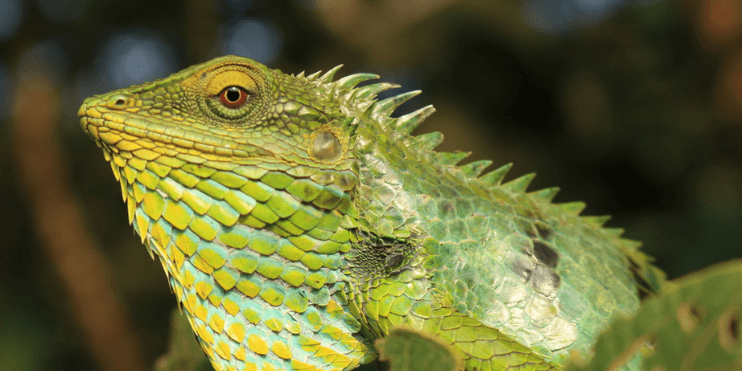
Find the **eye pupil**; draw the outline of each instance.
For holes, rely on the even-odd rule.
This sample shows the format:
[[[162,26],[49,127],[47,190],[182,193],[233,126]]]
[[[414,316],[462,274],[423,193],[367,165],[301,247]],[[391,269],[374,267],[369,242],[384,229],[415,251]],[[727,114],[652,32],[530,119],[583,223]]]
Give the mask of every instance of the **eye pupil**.
[[[238,108],[245,104],[247,100],[251,94],[243,89],[237,86],[231,86],[226,88],[219,94],[219,98],[224,106],[231,108]]]
[[[241,92],[236,88],[229,88],[226,93],[226,97],[229,102],[233,103],[238,101],[241,95]]]

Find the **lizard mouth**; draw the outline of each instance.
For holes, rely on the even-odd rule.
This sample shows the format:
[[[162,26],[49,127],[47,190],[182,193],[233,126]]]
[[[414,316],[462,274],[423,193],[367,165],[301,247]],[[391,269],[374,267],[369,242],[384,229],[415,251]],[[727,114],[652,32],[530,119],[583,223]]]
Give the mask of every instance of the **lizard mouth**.
[[[119,100],[112,97],[105,99],[93,97],[85,100],[78,112],[82,129],[95,140],[98,146],[113,154],[124,152],[142,155],[149,153],[149,158],[157,154],[175,157],[187,157],[191,160],[195,157],[202,157],[201,161],[227,159],[231,161],[235,159],[260,157],[265,158],[275,157],[269,143],[264,143],[256,137],[249,139],[210,134],[208,130],[200,128],[185,120],[166,119],[121,109],[115,106]],[[106,101],[113,101],[114,107],[110,108]]]

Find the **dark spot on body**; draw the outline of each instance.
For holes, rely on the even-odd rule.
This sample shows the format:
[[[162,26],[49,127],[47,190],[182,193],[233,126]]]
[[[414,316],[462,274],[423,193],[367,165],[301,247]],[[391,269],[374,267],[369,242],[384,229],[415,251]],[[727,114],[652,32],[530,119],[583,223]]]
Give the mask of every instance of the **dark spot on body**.
[[[516,226],[516,228],[524,234],[529,236],[532,237],[535,232],[533,228],[533,225],[532,220],[525,218],[519,217],[515,217],[512,221]]]
[[[543,222],[538,221],[534,223],[534,225],[538,234],[542,240],[548,240],[552,236],[553,232],[552,228]]]
[[[727,328],[727,333],[732,341],[735,343],[738,342],[739,338],[739,323],[738,318],[734,317],[730,317],[727,323],[726,330]]]
[[[554,296],[561,283],[561,279],[559,275],[551,269],[537,264],[532,273],[531,280],[530,280],[535,290],[548,297]]]
[[[677,308],[676,318],[682,331],[689,335],[695,332],[699,325],[703,322],[704,318],[702,311],[696,303],[690,302],[684,302]]]
[[[551,268],[555,268],[557,266],[559,258],[559,254],[552,248],[543,242],[538,240],[533,240],[534,254],[538,261],[547,266]]]
[[[726,351],[731,353],[737,349],[739,345],[740,334],[739,333],[739,313],[735,310],[726,310],[717,320],[717,326],[718,340],[721,347]]]
[[[391,254],[386,256],[386,259],[385,268],[391,271],[393,271],[399,268],[402,264],[404,260],[404,256],[401,254]]]
[[[358,232],[359,243],[347,255],[348,266],[352,276],[365,280],[371,280],[382,277],[389,277],[403,272],[410,269],[411,259],[416,255],[415,251],[420,247],[416,244],[412,244],[407,240],[388,237],[380,237],[372,233]],[[415,238],[414,234],[411,238]]]
[[[533,263],[528,260],[516,259],[515,263],[514,263],[512,268],[514,272],[522,278],[524,282],[528,282],[531,277],[533,269]]]

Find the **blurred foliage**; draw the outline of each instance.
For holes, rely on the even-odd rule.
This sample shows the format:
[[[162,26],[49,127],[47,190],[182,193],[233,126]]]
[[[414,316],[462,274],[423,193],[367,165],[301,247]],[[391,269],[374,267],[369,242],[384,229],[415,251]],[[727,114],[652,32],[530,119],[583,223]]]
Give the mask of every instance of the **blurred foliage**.
[[[375,345],[381,361],[388,361],[391,371],[454,371],[463,368],[463,361],[455,356],[455,352],[449,345],[435,337],[422,332],[402,327],[395,327],[385,338],[376,340]]]
[[[195,337],[189,322],[184,314],[179,310],[173,310],[171,315],[168,351],[157,359],[153,368],[154,371],[214,371]]]
[[[570,367],[568,371],[588,370],[601,371],[615,369],[639,352],[643,358],[644,370],[742,370],[742,344],[739,323],[742,313],[742,260],[735,260],[710,267],[677,280],[668,285],[660,296],[647,300],[633,319],[619,319],[601,336],[597,343],[595,356],[589,364]]]
[[[325,70],[344,62],[341,73],[372,72],[409,90],[422,89],[424,94],[401,107],[400,114],[432,102],[438,110],[419,131],[442,131],[447,137],[439,149],[472,151],[471,160],[487,158],[498,164],[514,161],[513,177],[534,171],[540,173],[530,189],[561,186],[558,202],[580,200],[588,202],[587,214],[613,214],[612,227],[625,227],[627,237],[645,241],[645,249],[672,278],[739,255],[742,238],[742,127],[742,54],[739,49],[741,0],[613,1],[600,17],[573,10],[570,18],[558,21],[572,2],[565,0],[563,10],[539,8],[540,2],[453,0],[407,1],[375,0],[337,1],[284,0],[88,1],[0,0],[0,211],[0,314],[0,359],[11,370],[100,370],[71,314],[73,307],[40,237],[28,190],[17,177],[11,111],[16,85],[31,70],[47,74],[47,89],[58,97],[58,102],[39,97],[39,107],[56,104],[61,115],[54,139],[61,142],[67,173],[88,227],[110,265],[106,268],[139,336],[142,353],[151,364],[168,350],[169,315],[175,304],[159,263],[152,262],[128,225],[120,191],[98,149],[79,128],[76,113],[83,98],[127,84],[160,77],[226,52],[250,52],[286,72]]]

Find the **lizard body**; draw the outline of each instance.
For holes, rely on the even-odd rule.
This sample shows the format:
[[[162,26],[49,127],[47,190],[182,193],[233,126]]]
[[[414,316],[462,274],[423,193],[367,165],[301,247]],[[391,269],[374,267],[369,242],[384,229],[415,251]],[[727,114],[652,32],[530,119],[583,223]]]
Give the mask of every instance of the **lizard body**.
[[[466,154],[433,152],[442,137],[437,132],[413,137],[409,133],[435,110],[430,106],[398,118],[390,117],[395,108],[420,92],[410,92],[377,102],[376,93],[397,86],[385,83],[356,86],[376,75],[358,74],[332,81],[339,66],[323,75],[288,75],[243,57],[225,56],[184,70],[164,79],[88,98],[79,110],[82,127],[102,149],[121,185],[130,221],[152,255],[158,257],[202,347],[216,370],[348,370],[377,358],[371,342],[400,324],[431,333],[453,346],[465,361],[465,370],[541,370],[561,368],[572,355],[588,357],[597,335],[615,315],[631,316],[638,308],[637,279],[654,283],[662,278],[635,242],[620,238],[620,231],[601,228],[607,218],[579,217],[584,203],[551,204],[557,188],[526,193],[532,174],[501,184],[510,164],[480,176],[489,160],[455,166]]]

